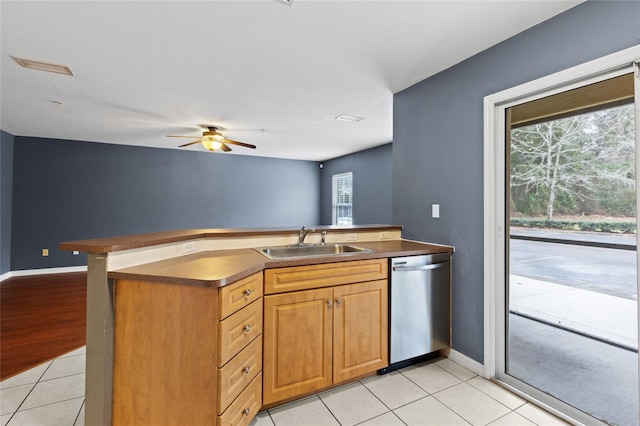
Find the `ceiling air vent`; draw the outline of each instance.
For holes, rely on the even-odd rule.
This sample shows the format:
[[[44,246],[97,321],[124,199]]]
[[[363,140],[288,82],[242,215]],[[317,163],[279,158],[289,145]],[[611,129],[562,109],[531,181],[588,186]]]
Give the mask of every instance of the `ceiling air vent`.
[[[73,71],[67,66],[38,61],[11,56],[17,63],[23,67],[32,69],[37,70],[51,72],[68,75],[70,76],[74,76]]]
[[[362,120],[365,118],[350,115],[342,114],[334,118],[337,120],[351,122],[357,122]]]

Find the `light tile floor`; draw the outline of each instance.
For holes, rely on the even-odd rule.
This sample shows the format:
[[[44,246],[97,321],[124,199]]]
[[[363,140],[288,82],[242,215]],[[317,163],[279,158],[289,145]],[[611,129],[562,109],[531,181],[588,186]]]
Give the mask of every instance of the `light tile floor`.
[[[291,426],[357,425],[367,426],[442,425],[564,425],[564,422],[455,363],[447,359],[440,359],[404,368],[386,375],[372,377],[310,396],[306,398],[259,413],[251,426]],[[85,348],[81,348],[0,383],[0,426],[84,426],[84,404]]]

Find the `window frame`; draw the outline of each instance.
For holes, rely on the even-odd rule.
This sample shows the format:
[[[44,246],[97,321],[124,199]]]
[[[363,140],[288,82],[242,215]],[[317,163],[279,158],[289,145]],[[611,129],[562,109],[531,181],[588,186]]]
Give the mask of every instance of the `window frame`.
[[[346,172],[332,175],[332,225],[353,225],[353,172]],[[346,203],[340,203],[338,202],[340,194],[339,193],[339,182],[343,179],[349,177],[351,182],[351,187],[350,202]],[[342,216],[338,214],[339,207],[349,207],[351,212],[350,219],[349,223],[339,223],[340,219],[348,216]]]

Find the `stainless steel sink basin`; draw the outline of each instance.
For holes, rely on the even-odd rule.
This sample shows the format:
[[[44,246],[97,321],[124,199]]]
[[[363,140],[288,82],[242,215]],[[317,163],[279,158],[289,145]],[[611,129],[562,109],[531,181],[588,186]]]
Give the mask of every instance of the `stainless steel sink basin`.
[[[278,260],[297,258],[328,256],[339,256],[373,252],[373,250],[345,244],[327,244],[323,245],[319,244],[309,245],[306,244],[302,245],[284,246],[261,248],[255,249],[271,259]]]

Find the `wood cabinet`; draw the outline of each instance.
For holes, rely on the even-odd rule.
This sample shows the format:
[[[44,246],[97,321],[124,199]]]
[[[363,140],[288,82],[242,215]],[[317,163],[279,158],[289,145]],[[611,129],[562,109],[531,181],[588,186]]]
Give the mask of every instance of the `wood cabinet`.
[[[265,271],[265,293],[272,293],[264,296],[264,328],[263,403],[267,405],[313,392],[375,371],[388,365],[388,302],[387,259],[378,259],[299,267],[273,269]],[[297,290],[280,293],[283,288]],[[310,286],[319,288],[304,289]]]
[[[123,425],[247,425],[262,405],[262,306],[263,276],[260,272],[222,288],[202,287],[123,279],[115,281],[112,424]]]

